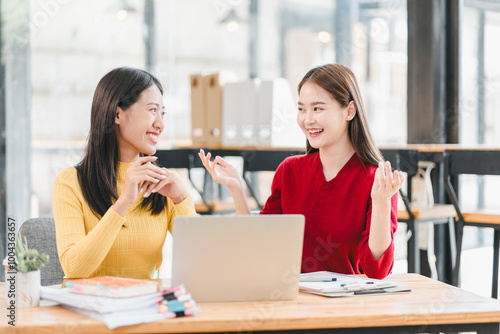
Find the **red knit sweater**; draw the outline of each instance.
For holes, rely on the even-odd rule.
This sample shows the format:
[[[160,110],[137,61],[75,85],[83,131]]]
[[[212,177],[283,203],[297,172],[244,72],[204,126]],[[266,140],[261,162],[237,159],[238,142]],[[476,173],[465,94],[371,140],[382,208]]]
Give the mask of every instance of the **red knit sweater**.
[[[318,152],[306,155],[289,157],[281,163],[275,174],[272,185],[272,193],[260,214],[301,214],[305,216],[305,230],[301,272],[308,272],[324,270],[347,274],[364,274],[373,278],[385,278],[393,267],[394,255],[393,235],[397,228],[397,193],[392,197],[391,218],[391,244],[379,260],[373,258],[368,243],[371,218],[371,190],[374,180],[375,166],[364,166],[355,153],[333,179],[326,182]]]

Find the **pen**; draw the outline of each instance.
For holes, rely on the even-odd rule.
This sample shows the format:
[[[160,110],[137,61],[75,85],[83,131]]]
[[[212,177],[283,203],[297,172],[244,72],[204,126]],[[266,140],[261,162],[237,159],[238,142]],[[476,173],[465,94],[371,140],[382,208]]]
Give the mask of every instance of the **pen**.
[[[300,282],[332,282],[337,281],[337,278],[325,277],[326,278],[316,277],[301,277],[300,280]]]
[[[368,290],[354,291],[354,295],[359,295],[372,294],[384,293],[388,292],[384,289],[371,289],[373,290]]]

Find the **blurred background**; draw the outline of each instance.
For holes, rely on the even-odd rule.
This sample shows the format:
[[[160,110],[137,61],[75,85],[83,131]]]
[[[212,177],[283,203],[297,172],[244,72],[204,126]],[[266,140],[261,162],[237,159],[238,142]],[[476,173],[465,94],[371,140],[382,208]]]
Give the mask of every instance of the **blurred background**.
[[[191,76],[199,73],[219,73],[222,82],[237,82],[257,78],[263,80],[286,78],[296,99],[296,87],[303,75],[314,66],[330,63],[341,63],[351,68],[357,77],[366,106],[372,133],[378,146],[403,145],[410,143],[449,143],[498,145],[500,141],[500,116],[495,107],[500,104],[500,43],[500,2],[496,0],[426,1],[396,0],[150,0],[0,0],[1,36],[1,129],[2,133],[0,169],[3,175],[0,231],[5,231],[5,216],[14,217],[19,223],[31,217],[52,216],[52,185],[57,174],[64,168],[75,165],[81,159],[90,125],[90,108],[95,87],[102,76],[113,68],[127,66],[142,68],[156,75],[162,83],[165,91],[166,125],[158,147],[164,149],[191,145]],[[437,60],[428,64],[436,87],[455,85],[456,95],[450,102],[448,93],[446,105],[436,108],[453,114],[436,121],[443,124],[453,118],[455,129],[452,135],[440,133],[429,139],[418,138],[411,133],[420,126],[419,119],[430,119],[436,114],[426,112],[428,97],[409,96],[414,90],[407,85],[416,77],[414,63]],[[461,184],[466,190],[462,201],[475,206],[498,206],[498,196],[489,196],[500,184],[496,179],[468,177]],[[433,33],[443,41],[426,49],[418,48],[418,24],[424,24],[427,15],[437,29]],[[491,238],[469,227],[466,244],[476,248],[487,245]],[[457,19],[453,29],[448,26],[450,10]],[[0,255],[4,257],[5,244],[1,246]],[[428,7],[433,11],[418,13]],[[450,64],[456,64],[454,71],[449,69]]]

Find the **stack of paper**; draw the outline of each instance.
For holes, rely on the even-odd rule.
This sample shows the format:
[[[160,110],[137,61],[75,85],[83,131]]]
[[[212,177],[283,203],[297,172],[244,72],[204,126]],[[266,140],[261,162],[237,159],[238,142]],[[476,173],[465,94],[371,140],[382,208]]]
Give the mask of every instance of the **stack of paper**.
[[[337,297],[361,295],[403,292],[409,292],[410,289],[398,286],[393,282],[356,276],[335,273],[324,271],[320,271],[316,272],[300,274],[299,281],[300,279],[299,286],[300,291],[331,297]]]
[[[144,287],[131,289],[131,291],[127,291],[113,292],[122,295],[128,295],[135,294],[134,296],[124,297],[110,297],[110,290],[113,290],[110,285],[102,286],[101,289],[104,293],[99,293],[98,289],[91,289],[87,287],[81,289],[76,286],[77,293],[75,293],[75,284],[69,284],[73,288],[65,288],[61,289],[57,288],[45,287],[41,287],[41,295],[42,299],[56,302],[67,308],[104,322],[109,329],[113,329],[117,327],[136,324],[156,321],[183,316],[193,315],[200,311],[190,294],[186,292],[183,286],[178,286],[170,289],[160,290],[157,286],[153,292],[144,290]],[[144,291],[142,294],[137,295],[140,289]],[[139,280],[146,282],[152,282],[145,280]],[[87,294],[83,291],[91,291]]]

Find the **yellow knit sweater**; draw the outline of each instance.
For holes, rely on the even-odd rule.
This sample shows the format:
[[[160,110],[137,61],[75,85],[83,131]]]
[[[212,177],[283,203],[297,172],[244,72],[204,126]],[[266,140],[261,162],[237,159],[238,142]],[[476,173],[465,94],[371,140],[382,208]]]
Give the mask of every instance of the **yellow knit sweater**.
[[[151,278],[162,262],[162,249],[168,229],[172,234],[173,220],[174,216],[196,215],[191,196],[175,206],[169,197],[167,208],[158,215],[154,216],[148,211],[138,208],[143,197],[139,195],[137,200],[129,209],[123,218],[110,207],[101,219],[95,216],[84,198],[78,181],[76,168],[71,167],[62,171],[56,179],[53,191],[53,208],[56,228],[57,246],[60,261],[65,274],[65,278],[80,278],[106,275],[136,278]],[[133,164],[120,162],[118,168],[117,179],[117,194],[121,194],[125,178],[125,172]]]

